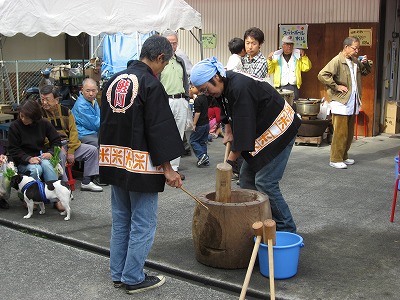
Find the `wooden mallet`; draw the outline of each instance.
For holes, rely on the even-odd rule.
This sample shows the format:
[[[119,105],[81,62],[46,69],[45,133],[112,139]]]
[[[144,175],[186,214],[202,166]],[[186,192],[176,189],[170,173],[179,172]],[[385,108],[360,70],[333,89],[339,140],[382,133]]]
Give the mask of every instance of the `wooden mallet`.
[[[275,221],[271,219],[268,219],[264,221],[264,233],[263,231],[264,240],[263,242],[268,244],[268,256],[269,270],[270,292],[270,298],[271,300],[275,300],[275,296],[274,275],[274,264],[273,251],[273,247],[276,243],[276,225]]]
[[[256,240],[248,267],[243,285],[240,296],[239,300],[244,300],[246,295],[246,293],[250,280],[252,272],[257,255],[260,243],[262,238],[263,232],[263,223],[260,221],[253,223],[252,227],[254,231],[255,237],[256,235]]]
[[[215,201],[225,203],[230,202],[231,196],[231,186],[232,170],[232,166],[226,162],[228,155],[230,151],[230,142],[227,142],[225,151],[224,162],[217,164],[216,170],[216,194]]]

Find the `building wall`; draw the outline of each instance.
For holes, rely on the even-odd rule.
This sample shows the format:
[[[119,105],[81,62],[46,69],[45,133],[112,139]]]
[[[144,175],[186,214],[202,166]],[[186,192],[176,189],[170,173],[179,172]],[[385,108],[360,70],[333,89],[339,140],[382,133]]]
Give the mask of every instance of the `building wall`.
[[[202,14],[203,33],[217,33],[217,49],[204,49],[204,57],[216,56],[225,64],[230,54],[226,44],[233,37],[242,37],[245,30],[254,26],[261,28],[265,35],[265,42],[262,48],[262,53],[267,54],[278,47],[278,24],[293,23],[323,23],[346,22],[379,22],[379,6],[380,0],[339,0],[333,1],[327,0],[206,0],[187,0],[185,1]],[[46,59],[50,57],[54,59],[65,59],[65,44],[64,35],[53,38],[40,33],[34,37],[29,37],[19,34],[13,37],[8,37],[3,49],[3,60],[40,59]],[[194,63],[200,60],[199,45],[188,31],[180,31],[180,46],[189,56]],[[194,34],[198,36],[198,30],[194,29]]]
[[[33,37],[28,37],[22,34],[18,34],[12,37],[3,37],[5,40],[3,47],[3,61],[24,60],[42,60],[50,58],[55,59],[65,59],[65,38],[64,34],[54,37],[53,37],[40,33]]]
[[[202,14],[202,33],[217,33],[217,47],[213,49],[204,49],[204,58],[216,56],[222,63],[226,63],[230,54],[227,45],[228,41],[234,37],[243,38],[244,31],[251,27],[258,27],[265,33],[265,42],[261,50],[264,55],[278,48],[278,24],[305,23],[372,22],[379,22],[379,16],[380,0],[338,0],[334,1],[328,0],[234,0],[184,0]],[[181,31],[179,45],[186,52],[194,63],[200,60],[200,53],[198,44],[188,32]],[[196,28],[193,33],[198,34]]]
[[[377,63],[380,68],[380,76],[381,93],[377,93],[377,102],[378,104],[375,111],[380,125],[379,132],[394,133],[398,133],[400,125],[400,109],[398,108],[400,100],[400,85],[399,52],[399,46],[400,40],[399,36],[400,28],[400,0],[388,0],[386,3],[384,21],[386,25],[385,32],[381,39],[383,43],[381,47],[382,51],[380,59]],[[387,126],[392,120],[386,119],[387,114],[393,117],[396,126]],[[393,36],[393,33],[397,34],[397,38]],[[395,52],[392,51],[392,46],[394,46]]]

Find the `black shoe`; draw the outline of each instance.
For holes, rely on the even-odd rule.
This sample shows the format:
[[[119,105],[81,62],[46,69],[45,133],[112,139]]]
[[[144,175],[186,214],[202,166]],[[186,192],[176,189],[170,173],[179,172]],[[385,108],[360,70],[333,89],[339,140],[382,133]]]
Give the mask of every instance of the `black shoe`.
[[[199,167],[203,165],[208,162],[209,162],[209,156],[207,154],[203,154],[200,158],[197,163],[198,168]]]
[[[161,275],[157,276],[151,276],[145,275],[145,279],[142,283],[135,285],[126,285],[126,293],[131,294],[146,291],[160,286],[164,284],[165,282],[165,277]]]
[[[177,171],[177,172],[180,176],[182,181],[185,180],[185,175],[180,173]]]
[[[181,156],[191,156],[192,154],[191,150],[189,149],[187,150],[185,150],[185,153]]]
[[[232,173],[232,179],[231,177],[232,181],[238,181],[239,179],[239,174],[236,173]]]
[[[0,199],[0,208],[5,209],[9,209],[9,205],[5,199],[1,198]]]
[[[120,281],[113,281],[113,284],[114,288],[119,288],[123,286],[124,284]]]
[[[108,184],[102,183],[101,184],[99,176],[94,176],[92,182],[97,185],[100,186],[108,186]]]

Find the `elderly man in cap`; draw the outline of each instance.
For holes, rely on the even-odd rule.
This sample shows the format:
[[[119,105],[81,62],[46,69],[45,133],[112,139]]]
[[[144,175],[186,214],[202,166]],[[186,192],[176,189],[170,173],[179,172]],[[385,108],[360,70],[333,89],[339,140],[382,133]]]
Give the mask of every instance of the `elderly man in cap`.
[[[294,37],[285,35],[282,40],[282,49],[272,52],[268,56],[268,74],[274,74],[273,79],[273,85],[277,88],[287,89],[294,91],[294,98],[296,101],[299,97],[299,90],[302,83],[301,72],[306,72],[310,70],[312,66],[311,62],[303,49],[294,49]]]
[[[232,142],[235,156],[243,155],[244,161],[240,170],[240,187],[259,191],[265,193],[269,196],[273,217],[277,225],[277,230],[292,232],[296,232],[296,226],[288,206],[283,197],[279,187],[279,182],[282,177],[289,157],[301,122],[292,108],[271,85],[263,80],[241,72],[225,71],[221,63],[215,57],[198,62],[192,69],[191,78],[193,85],[197,87],[200,93],[217,98],[221,96],[222,102],[220,103],[224,115],[222,121],[225,125],[224,143]]]

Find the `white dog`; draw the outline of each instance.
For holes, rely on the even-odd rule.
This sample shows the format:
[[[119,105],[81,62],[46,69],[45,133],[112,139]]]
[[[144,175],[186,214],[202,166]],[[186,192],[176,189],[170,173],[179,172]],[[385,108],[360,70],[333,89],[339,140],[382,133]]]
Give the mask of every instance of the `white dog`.
[[[45,214],[45,208],[44,204],[48,203],[52,200],[60,200],[66,211],[59,213],[66,216],[64,220],[70,220],[70,202],[72,198],[72,194],[68,183],[64,182],[60,180],[45,182],[37,181],[33,178],[29,176],[17,174],[11,178],[11,186],[16,189],[23,193],[25,202],[27,203],[28,213],[24,218],[30,218],[33,213],[33,208],[34,204],[39,204],[40,210],[40,214]]]

